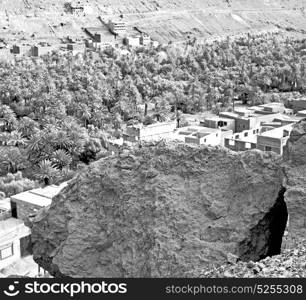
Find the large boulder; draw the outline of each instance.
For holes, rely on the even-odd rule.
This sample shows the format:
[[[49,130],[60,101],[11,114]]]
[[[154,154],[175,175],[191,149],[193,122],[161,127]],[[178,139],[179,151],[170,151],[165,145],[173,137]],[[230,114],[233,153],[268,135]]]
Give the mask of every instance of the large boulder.
[[[289,234],[287,240],[288,245],[293,246],[298,238],[306,238],[306,121],[302,121],[295,125],[288,141],[285,153],[285,159],[284,168],[287,180],[286,186],[287,190],[285,194],[285,201],[287,205],[289,215],[288,230]]]
[[[269,255],[278,254],[287,219],[286,206],[283,199],[284,189],[282,185],[283,175],[277,156],[256,150],[242,153],[234,153],[224,149],[160,143],[145,145],[134,151],[103,159],[89,166],[86,172],[79,173],[55,199],[49,209],[41,212],[31,223],[34,258],[41,266],[57,277],[164,277],[191,276],[201,269],[226,262],[230,255],[245,260],[258,260]]]

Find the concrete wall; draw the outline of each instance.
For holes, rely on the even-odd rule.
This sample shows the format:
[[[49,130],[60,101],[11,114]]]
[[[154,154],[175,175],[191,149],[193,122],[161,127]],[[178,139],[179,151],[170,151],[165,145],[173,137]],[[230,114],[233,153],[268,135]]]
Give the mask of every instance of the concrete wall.
[[[271,151],[272,151],[278,154],[282,155],[283,151],[283,139],[276,138],[265,136],[258,136],[257,145],[257,149],[264,151],[268,151],[266,149],[266,147],[271,147]],[[284,139],[286,139],[285,137]]]
[[[221,119],[223,118],[217,119],[212,119],[208,118],[203,122],[201,122],[201,125],[204,125],[204,127],[213,128],[217,129],[220,127],[222,127],[222,129],[233,130],[234,132],[235,128],[235,120],[233,119]],[[223,126],[219,126],[221,125],[220,122],[223,122]],[[227,125],[224,125],[225,124]]]
[[[294,113],[298,113],[297,112],[302,110],[306,110],[306,99],[302,99],[300,100],[296,100],[292,101],[292,105],[294,112]]]
[[[256,144],[243,141],[238,140],[234,140],[227,138],[226,137],[224,144],[225,147],[233,151],[248,151],[246,150],[256,149]]]
[[[17,200],[13,198],[11,198],[11,202],[14,203],[16,203],[17,209],[17,218],[22,220],[25,221],[31,215],[37,212],[42,207],[26,202]]]
[[[13,243],[13,256],[11,256],[2,260],[0,260],[0,270],[8,266],[17,260],[20,259],[21,255],[20,246],[20,238],[27,236],[31,233],[29,228],[23,224],[22,225],[12,229],[10,233],[5,235],[5,237],[0,237],[0,249],[4,247],[2,246],[8,245]]]
[[[256,123],[254,119],[252,120],[249,118],[237,118],[236,121],[235,132],[241,132],[245,130],[249,130],[251,127],[251,123]]]
[[[176,122],[169,122],[167,123],[159,123],[146,126],[142,128],[140,128],[139,132],[139,136],[141,140],[146,140],[151,138],[152,137],[160,135],[173,133],[176,128]]]

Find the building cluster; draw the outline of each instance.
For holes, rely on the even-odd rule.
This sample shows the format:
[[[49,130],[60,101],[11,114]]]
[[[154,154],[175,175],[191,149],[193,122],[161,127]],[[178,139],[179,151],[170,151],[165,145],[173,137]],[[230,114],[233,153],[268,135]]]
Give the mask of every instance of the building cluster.
[[[244,151],[252,149],[258,149],[264,151],[271,151],[281,155],[283,154],[283,149],[288,140],[294,124],[300,120],[306,117],[306,99],[303,100],[297,100],[292,109],[287,108],[281,103],[273,103],[245,108],[238,108],[231,112],[222,112],[217,116],[207,117],[197,125],[177,128],[177,121],[157,123],[146,126],[142,124],[127,126],[123,138],[126,143],[131,143],[139,141],[160,140],[158,139],[175,140],[190,144],[218,146],[217,145],[223,146],[234,151]]]
[[[85,3],[81,1],[69,1],[71,2],[66,2],[66,9],[71,13],[75,15],[90,14],[93,12],[93,9],[91,5],[87,3]]]
[[[42,208],[50,206],[52,200],[68,183],[64,183],[58,186],[53,185],[20,193],[9,198],[0,200],[0,271],[19,261],[22,261],[22,259],[32,255],[31,234],[30,228],[25,225],[25,222],[38,212]]]
[[[50,53],[56,48],[49,43],[40,42],[42,43],[34,44],[36,45],[22,44],[17,44],[13,45],[10,51],[12,54],[21,56],[26,55],[36,57]]]

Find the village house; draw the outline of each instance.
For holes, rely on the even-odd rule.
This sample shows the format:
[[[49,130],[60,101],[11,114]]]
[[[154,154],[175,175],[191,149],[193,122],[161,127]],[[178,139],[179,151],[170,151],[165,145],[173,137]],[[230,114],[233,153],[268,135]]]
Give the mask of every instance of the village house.
[[[255,113],[260,114],[271,114],[280,113],[284,113],[286,108],[285,107],[283,103],[273,102],[274,103],[263,104],[258,106],[258,109],[255,110]]]
[[[125,142],[133,142],[142,141],[157,140],[169,137],[169,135],[173,134],[173,133],[177,126],[176,121],[172,121],[170,122],[165,122],[155,123],[150,125],[146,125],[140,124],[127,126],[126,129],[125,133],[123,134],[123,138]]]
[[[86,49],[86,47],[85,43],[69,43],[71,44],[67,44],[67,49],[74,55],[78,54],[79,53],[84,53]]]
[[[294,113],[296,113],[300,111],[306,110],[306,98],[301,98],[303,99],[296,99],[292,100],[292,107],[294,111]]]
[[[233,119],[235,120],[235,132],[241,132],[245,130],[250,130],[259,126],[263,123],[273,121],[275,118],[280,116],[281,114],[277,113],[263,114],[258,114],[253,112],[252,110],[244,109],[238,110],[238,109],[233,112],[222,112],[218,115],[221,117]]]
[[[200,122],[200,125],[205,127],[218,129],[219,128],[235,131],[235,119],[218,117],[219,116],[212,116],[214,117],[209,117],[205,118],[205,120]]]
[[[146,46],[150,45],[151,41],[151,39],[149,35],[147,34],[142,34],[140,37],[140,43],[141,45]]]
[[[28,45],[13,45],[12,50],[11,48],[11,53],[15,55],[20,55],[18,56],[26,55],[30,54],[31,50],[31,47]]]
[[[136,47],[140,46],[140,36],[136,35],[137,36],[129,36],[124,39],[124,43],[128,46],[132,47]]]
[[[31,245],[31,239],[30,237],[31,233],[30,228],[25,225],[24,222],[39,210],[50,205],[53,199],[68,183],[64,183],[58,186],[52,185],[44,188],[40,188],[18,194],[6,199],[0,200],[0,271],[11,264],[22,258],[32,254]]]
[[[257,149],[264,151],[272,151],[280,155],[284,154],[283,153],[283,149],[286,144],[288,140],[293,127],[293,124],[289,124],[281,127],[275,128],[271,130],[264,131],[259,134],[257,138]]]
[[[87,27],[86,29],[85,27],[85,32],[91,37],[92,41],[92,42],[87,41],[87,46],[89,47],[93,47],[97,49],[100,49],[107,46],[112,45],[115,43],[115,38],[106,28],[102,27]]]
[[[83,4],[79,1],[73,1],[69,3],[68,2],[69,8],[72,14],[74,14],[78,15],[84,12],[84,4]]]
[[[114,34],[117,35],[123,35],[125,34],[127,29],[126,24],[125,22],[117,20],[109,20],[108,25],[109,30]]]
[[[35,57],[40,57],[38,56],[45,55],[51,53],[54,49],[54,47],[46,45],[35,45],[31,47],[31,55]]]
[[[302,110],[298,112],[295,116],[295,117],[297,120],[301,120],[306,118],[306,110]]]
[[[255,127],[255,128],[247,130],[245,130],[239,133],[236,133],[229,137],[226,137],[224,141],[224,145],[225,147],[234,151],[244,151],[253,149],[257,148],[257,136],[260,132],[261,128],[259,127]]]
[[[232,130],[223,129],[219,128],[211,128],[200,126],[188,126],[177,129],[175,133],[171,137],[172,140],[177,140],[189,144],[217,146],[219,145],[224,146],[224,139],[229,136],[233,134]]]

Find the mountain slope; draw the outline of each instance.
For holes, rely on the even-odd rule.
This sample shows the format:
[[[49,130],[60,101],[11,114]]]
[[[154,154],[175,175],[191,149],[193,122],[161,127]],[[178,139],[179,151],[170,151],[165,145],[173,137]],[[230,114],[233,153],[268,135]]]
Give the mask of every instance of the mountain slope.
[[[196,0],[186,1],[178,0],[174,1],[158,0],[104,0],[80,1],[90,5],[92,9],[92,15],[83,16],[74,16],[64,13],[64,0],[49,0],[45,1],[33,0],[0,0],[0,33],[5,34],[8,38],[14,33],[22,32],[43,37],[53,36],[48,28],[48,24],[56,26],[63,22],[67,24],[67,31],[71,30],[71,35],[82,36],[82,27],[102,25],[98,20],[99,14],[110,19],[121,15],[130,27],[136,27],[140,30],[148,33],[155,39],[161,42],[185,40],[189,37],[206,38],[248,32],[283,30],[300,32],[305,33],[304,29],[306,24],[305,6],[305,0]],[[57,31],[55,36],[67,35],[67,32]],[[37,24],[36,29],[33,23]]]

